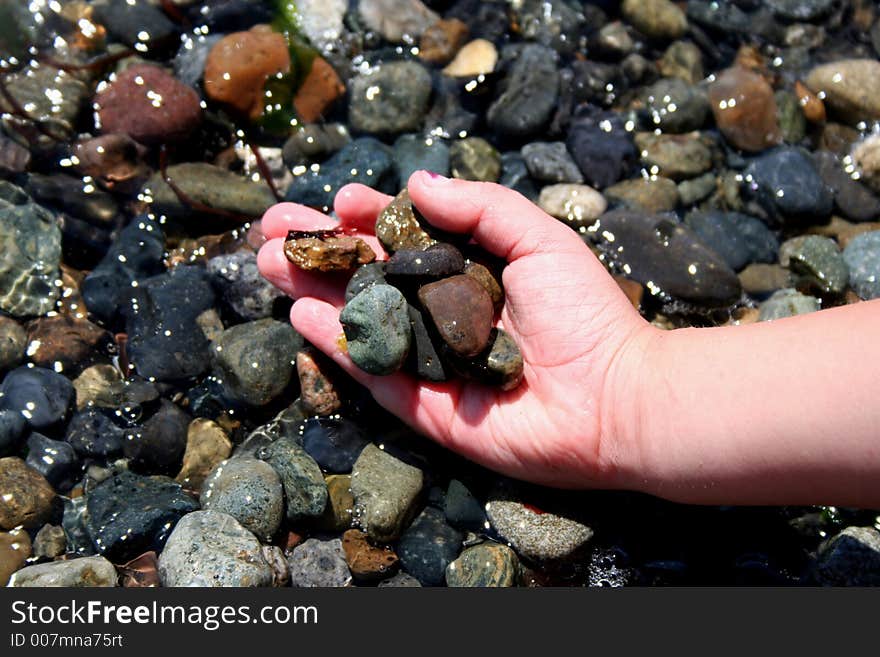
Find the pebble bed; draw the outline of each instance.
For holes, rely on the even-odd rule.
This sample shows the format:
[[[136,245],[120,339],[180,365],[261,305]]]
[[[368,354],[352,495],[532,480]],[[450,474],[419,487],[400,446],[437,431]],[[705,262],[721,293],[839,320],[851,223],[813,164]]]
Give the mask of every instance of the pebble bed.
[[[258,275],[261,214],[282,198],[330,212],[335,191],[354,180],[397,196],[415,170],[503,184],[522,193],[582,236],[646,318],[662,328],[764,322],[880,296],[880,11],[867,0],[625,0],[619,3],[558,0],[298,0],[62,0],[0,3],[0,586],[373,586],[880,585],[880,522],[877,511],[824,507],[687,507],[632,493],[560,492],[506,480],[435,446],[380,409],[364,391],[309,346],[287,321],[291,302]],[[349,285],[350,326],[395,294],[369,263]],[[488,272],[458,269],[449,280],[498,310]],[[392,220],[378,236],[396,252],[431,246],[418,233],[401,236]],[[377,369],[400,365],[398,352],[368,355]],[[401,323],[416,322],[399,293]],[[425,309],[443,314],[443,305],[424,297]]]

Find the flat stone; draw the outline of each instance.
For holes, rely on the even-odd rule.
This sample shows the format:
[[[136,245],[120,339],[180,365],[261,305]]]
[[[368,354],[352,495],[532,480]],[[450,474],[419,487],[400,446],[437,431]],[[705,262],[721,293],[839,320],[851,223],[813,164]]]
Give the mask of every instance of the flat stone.
[[[777,238],[763,222],[756,218],[741,213],[713,211],[709,212],[691,212],[685,218],[685,222],[705,243],[719,254],[731,268],[737,271],[752,263],[771,263],[776,261],[779,245]]]
[[[652,132],[636,133],[635,140],[636,147],[640,150],[642,159],[653,175],[660,175],[677,181],[695,177],[710,170],[713,165],[711,150],[697,132],[684,135],[665,134],[657,135]]]
[[[490,128],[506,136],[518,138],[523,138],[539,133],[549,122],[558,100],[559,74],[556,68],[557,54],[553,49],[537,44],[527,44],[522,49],[503,81],[501,94],[497,96],[487,110],[486,119]]]
[[[28,356],[35,365],[65,372],[69,376],[76,376],[86,367],[98,360],[106,358],[113,340],[112,335],[107,331],[86,319],[60,315],[50,317],[42,317],[31,322],[28,328]]]
[[[341,540],[337,538],[328,540],[321,540],[314,538],[310,538],[293,549],[288,558],[290,573],[291,586],[296,588],[315,587],[345,587],[351,584],[351,573],[347,565]]]
[[[416,249],[425,249],[437,242],[427,232],[416,214],[407,190],[403,189],[378,216],[375,227],[376,235],[385,248],[392,253],[403,248]]]
[[[284,244],[284,253],[288,260],[299,268],[308,271],[314,270],[323,272],[346,271],[374,261],[376,256],[371,247],[360,238],[343,235],[338,236],[300,237],[298,233],[291,232]]]
[[[219,463],[205,480],[201,491],[200,502],[203,509],[220,512],[232,516],[246,529],[263,541],[270,541],[280,527],[284,509],[284,498],[281,480],[272,466],[254,458],[238,457]]]
[[[0,460],[0,488],[3,492],[3,503],[0,507],[0,529],[11,530],[17,527],[34,528],[42,526],[50,517],[53,511],[55,499],[55,492],[43,476],[18,457],[5,457]]]
[[[515,552],[506,546],[494,543],[483,543],[465,549],[456,560],[449,564],[446,571],[446,581],[448,587],[512,587],[516,585],[519,573],[519,562]]]
[[[465,265],[464,259],[460,251],[452,245],[444,243],[437,243],[424,250],[418,249],[401,249],[395,252],[387,262],[385,266],[385,276],[390,277],[420,277],[439,278],[461,273]]]
[[[196,491],[201,490],[205,480],[211,471],[220,463],[229,457],[232,449],[232,443],[224,430],[214,421],[204,418],[197,418],[190,423],[187,432],[187,441],[181,469],[175,479],[179,483],[186,489]]]
[[[358,367],[371,374],[386,375],[398,370],[404,362],[411,345],[411,333],[406,299],[400,291],[388,285],[376,284],[361,292],[347,303],[339,316],[345,333],[349,355]]]
[[[549,183],[583,183],[583,175],[569,153],[564,142],[533,142],[521,148],[521,153],[531,177],[538,181]]]
[[[389,546],[375,546],[370,543],[366,534],[356,529],[348,529],[342,536],[342,546],[349,569],[355,578],[371,581],[384,579],[394,574],[399,562],[398,557]]]
[[[429,314],[435,326],[443,339],[455,353],[466,357],[478,355],[488,344],[494,314],[492,301],[485,289],[471,277],[464,275],[458,275],[421,287],[418,293],[419,299]]]
[[[115,568],[112,563],[102,556],[76,558],[64,561],[57,561],[29,566],[18,571],[12,576],[9,582],[9,587],[113,587],[118,586],[118,577]]]
[[[259,457],[267,462],[279,475],[284,488],[287,519],[292,523],[319,517],[323,514],[327,503],[327,489],[321,469],[312,457],[299,445],[293,440],[284,438],[274,442],[259,453]]]

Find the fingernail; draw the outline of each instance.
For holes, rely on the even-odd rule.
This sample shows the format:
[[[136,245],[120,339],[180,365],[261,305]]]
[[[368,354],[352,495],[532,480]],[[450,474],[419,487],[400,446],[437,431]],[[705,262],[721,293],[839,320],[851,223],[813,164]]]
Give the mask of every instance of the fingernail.
[[[434,185],[441,184],[449,182],[449,178],[435,172],[426,170],[424,172],[428,179],[426,182],[430,185]]]

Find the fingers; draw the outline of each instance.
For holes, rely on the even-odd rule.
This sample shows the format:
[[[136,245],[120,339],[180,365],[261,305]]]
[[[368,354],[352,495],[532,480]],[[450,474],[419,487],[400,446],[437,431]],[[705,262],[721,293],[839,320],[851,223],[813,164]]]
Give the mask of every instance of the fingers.
[[[335,195],[334,210],[344,225],[372,234],[374,233],[376,219],[379,214],[390,202],[393,198],[361,184],[353,183],[345,186]]]
[[[285,202],[277,204],[268,209],[263,216],[261,225],[263,233],[267,239],[280,238],[286,237],[288,232],[292,230],[308,231],[332,228],[339,224],[335,219],[316,210],[294,203]]]
[[[263,245],[258,253],[257,262],[260,273],[275,286],[293,299],[304,297],[314,297],[322,300],[340,309],[344,303],[344,290],[347,280],[347,275],[336,275],[317,272],[315,273],[303,271],[289,262],[283,252],[283,238],[276,237]]]
[[[582,252],[587,248],[571,230],[545,213],[520,194],[497,184],[452,179],[418,170],[409,178],[408,187],[413,203],[432,225],[450,232],[471,234],[483,248],[511,262],[525,256],[540,253]]]

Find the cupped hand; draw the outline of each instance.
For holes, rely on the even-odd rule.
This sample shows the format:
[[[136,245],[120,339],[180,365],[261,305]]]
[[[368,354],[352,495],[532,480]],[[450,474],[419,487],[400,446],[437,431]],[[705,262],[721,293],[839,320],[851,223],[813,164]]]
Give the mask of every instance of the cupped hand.
[[[311,230],[336,226],[336,220],[309,208],[291,203],[278,204],[265,213],[261,227],[269,241],[260,250],[258,261],[262,275],[294,299],[290,322],[309,342],[327,354],[373,394],[376,401],[422,434],[478,463],[509,476],[546,485],[571,488],[633,488],[642,475],[640,439],[641,365],[658,332],[641,318],[592,252],[570,228],[543,212],[520,194],[499,185],[450,179],[425,172],[415,172],[407,184],[413,203],[433,226],[449,232],[470,234],[481,247],[507,261],[502,280],[506,297],[499,324],[518,343],[524,359],[524,381],[517,389],[505,392],[476,383],[457,380],[438,384],[421,381],[405,373],[374,377],[358,369],[341,346],[339,313],[344,303],[344,278],[301,271],[286,260],[281,246],[289,230]],[[362,185],[353,184],[342,188],[335,198],[335,210],[341,224],[366,240],[382,260],[388,257],[373,233],[375,219],[391,198]]]

